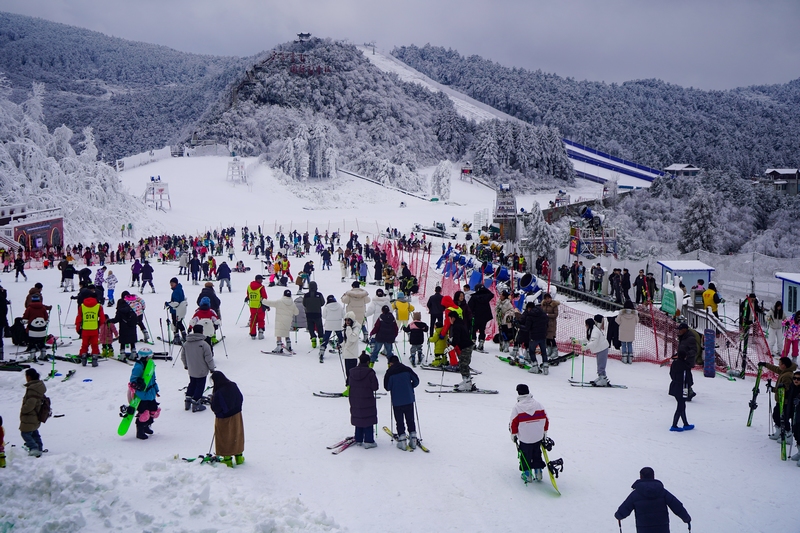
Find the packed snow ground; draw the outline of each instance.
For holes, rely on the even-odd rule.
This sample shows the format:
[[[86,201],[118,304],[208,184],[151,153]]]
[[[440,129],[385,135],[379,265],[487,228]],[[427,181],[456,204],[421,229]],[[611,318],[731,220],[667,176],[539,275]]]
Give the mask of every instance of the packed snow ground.
[[[611,382],[628,385],[628,390],[570,387],[567,380],[574,371],[568,363],[553,368],[549,376],[532,375],[498,361],[496,345],[489,345],[489,354],[474,354],[477,386],[500,391],[498,395],[425,394],[426,381],[456,384],[458,375],[418,370],[422,384],[417,390],[421,435],[431,454],[400,452],[381,431],[376,450],[352,448],[335,457],[325,447],[352,433],[347,399],[314,398],[311,392],[343,390],[342,370],[337,355],[329,354],[321,365],[305,333],[298,333],[294,358],[259,353],[274,348],[271,312],[265,341],[252,341],[237,317],[258,263],[240,255],[254,272],[233,275],[233,293],[221,293],[225,345],[216,346],[216,363],[244,392],[245,464],[234,469],[175,460],[207,453],[213,433],[213,412],[184,412],[181,390],[189,381],[180,363],[156,362],[162,413],[148,442],[115,435],[130,368],[111,360],[87,369],[59,360],[58,371],[78,370],[69,382],[47,381],[55,412],[66,416],[48,421],[41,430],[47,453],[39,460],[22,454],[17,415],[23,394],[24,374],[0,372],[0,410],[9,443],[8,468],[0,472],[0,530],[31,531],[427,531],[618,531],[613,515],[643,466],[650,465],[669,490],[682,499],[693,519],[694,531],[791,531],[796,522],[789,511],[775,506],[775,487],[794,487],[800,468],[779,460],[779,446],[768,439],[767,398],[762,391],[752,428],[744,426],[753,382],[695,377],[698,395],[688,407],[688,418],[698,428],[684,435],[668,432],[675,403],[667,394],[669,369],[647,364],[624,365],[610,360],[608,371]],[[173,211],[153,213],[152,221],[175,233],[219,226],[263,223],[270,232],[274,223],[303,230],[341,219],[409,229],[413,221],[469,219],[475,210],[490,207],[494,197],[484,187],[453,182],[454,199],[464,206],[428,204],[360,181],[340,190],[347,207],[337,210],[331,196],[320,195],[326,210],[310,210],[324,183],[295,194],[263,168],[253,174],[252,188],[225,184],[226,158],[172,159],[119,175],[131,190],[142,190],[151,173],[171,184]],[[518,476],[516,452],[507,431],[517,383],[526,383],[548,410],[555,447],[549,456],[564,459],[565,469],[558,481],[563,496],[557,497],[548,482],[525,487]],[[29,282],[14,283],[11,275],[0,276],[17,316],[28,287],[41,280],[46,305],[61,306],[64,324],[74,323],[75,305],[68,314],[69,295],[58,292],[58,271],[29,271]],[[146,293],[148,323],[157,336],[164,302],[169,299],[168,280],[178,272],[177,264],[155,265],[156,294]],[[349,287],[336,270],[315,272],[322,293],[339,297]],[[379,426],[389,425],[390,399],[378,399]],[[187,297],[193,305],[201,287],[183,282]],[[124,281],[130,265],[109,266]],[[594,359],[585,359],[586,377],[593,377]],[[380,382],[387,367],[383,359],[375,366]],[[284,289],[268,288],[269,297],[278,297]],[[624,523],[625,532],[635,529],[632,518]],[[573,375],[580,377],[581,360],[577,360]],[[6,359],[15,350],[6,342]],[[684,527],[673,518],[674,532]],[[76,353],[77,345],[59,351]],[[55,316],[49,331],[58,331]],[[294,259],[295,272],[304,260]]]

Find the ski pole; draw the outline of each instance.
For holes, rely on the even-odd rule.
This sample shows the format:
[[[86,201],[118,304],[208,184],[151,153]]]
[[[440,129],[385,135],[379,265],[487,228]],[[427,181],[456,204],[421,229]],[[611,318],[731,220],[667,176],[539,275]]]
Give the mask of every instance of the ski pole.
[[[68,318],[69,316],[69,310],[70,312],[72,302],[72,298],[70,298],[70,302],[69,302],[67,311],[65,314]],[[12,313],[12,321],[13,319],[13,311]]]
[[[621,520],[618,519],[618,521],[619,529],[620,533],[622,533],[622,529]]]
[[[59,338],[63,338],[62,323],[62,318],[60,304],[57,307],[59,319]],[[54,345],[55,347],[55,342]]]
[[[160,318],[159,321],[161,335],[162,345],[163,351],[166,352],[166,347],[164,334],[163,325],[163,319]]]
[[[143,315],[146,324],[146,328],[149,336],[152,338],[152,333],[151,329],[149,325],[149,321],[147,319],[146,315],[143,313],[142,317]]]
[[[184,346],[182,344],[180,349],[181,351],[173,360],[172,368],[173,366],[173,369],[177,361],[180,356],[182,351],[184,350]]]
[[[417,427],[418,441],[422,442],[421,431],[421,425],[420,423],[417,403],[415,400],[414,404],[415,412],[417,420]]]
[[[225,336],[220,323],[219,328],[221,336],[221,340],[226,357],[227,358],[228,358],[228,354],[225,342]]]
[[[242,314],[246,304],[247,304],[247,302],[246,300],[243,304],[239,314],[236,321],[235,325],[238,325],[238,322],[241,317]]]
[[[345,381],[345,386],[347,386],[347,378],[346,373],[343,362],[341,345],[340,342],[337,346],[338,356],[339,354],[340,363]]]
[[[214,435],[212,437],[211,445],[210,445],[208,454],[206,455],[211,455],[211,450],[212,450],[215,438],[215,432]]]
[[[582,386],[583,388],[585,379],[584,378],[585,358],[585,350],[582,349],[581,352],[582,359],[581,366],[581,388]]]

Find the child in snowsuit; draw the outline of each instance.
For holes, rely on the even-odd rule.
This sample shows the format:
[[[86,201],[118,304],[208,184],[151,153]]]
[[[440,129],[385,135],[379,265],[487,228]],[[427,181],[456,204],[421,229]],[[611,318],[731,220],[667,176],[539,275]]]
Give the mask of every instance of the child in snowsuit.
[[[391,355],[388,361],[389,367],[384,377],[384,388],[391,393],[391,402],[398,433],[397,447],[404,451],[407,445],[412,449],[417,448],[417,436],[414,415],[414,405],[415,399],[414,390],[419,384],[419,379],[415,372],[401,363],[396,355]],[[408,426],[409,436],[405,434],[406,426]]]
[[[512,440],[517,446],[520,459],[520,469],[522,473],[521,477],[525,483],[533,481],[531,470],[533,471],[536,481],[542,481],[542,470],[546,467],[541,452],[541,444],[549,427],[549,421],[543,406],[531,396],[527,385],[519,384],[516,389],[518,396],[517,403],[513,406],[509,428]]]
[[[115,304],[114,296],[116,284],[118,283],[118,279],[113,273],[110,269],[107,273],[105,280],[107,285],[107,299],[108,301],[107,306],[111,307]]]
[[[154,371],[149,384],[145,383],[143,379],[144,371],[148,361],[152,356],[152,351],[145,348],[138,351],[138,358],[133,366],[129,382],[129,398],[134,394],[140,398],[140,402],[137,408],[136,424],[137,432],[136,439],[146,440],[150,434],[153,434],[151,427],[154,421],[160,414],[160,409],[156,400],[159,390],[156,380],[156,375]]]
[[[434,359],[431,365],[437,367],[447,364],[445,356],[445,352],[448,345],[447,338],[441,336],[441,332],[443,327],[442,320],[437,318],[437,319],[434,325],[434,330],[428,341],[434,344],[433,350],[434,352]]]
[[[417,363],[422,364],[423,360],[423,352],[422,347],[425,341],[425,335],[428,331],[428,325],[421,321],[421,312],[413,312],[413,321],[410,325],[403,326],[403,330],[409,334],[410,352],[410,362],[414,368]]]
[[[102,346],[101,355],[104,357],[114,357],[114,352],[113,345],[114,339],[118,337],[118,332],[116,326],[107,319],[106,322],[99,328],[98,341]]]

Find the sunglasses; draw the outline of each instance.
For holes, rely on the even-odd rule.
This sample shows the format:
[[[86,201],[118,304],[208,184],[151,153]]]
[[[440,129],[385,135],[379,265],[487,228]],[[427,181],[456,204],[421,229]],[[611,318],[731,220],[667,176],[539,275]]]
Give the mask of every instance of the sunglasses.
[[[794,381],[800,381],[800,377],[796,377],[791,379]]]

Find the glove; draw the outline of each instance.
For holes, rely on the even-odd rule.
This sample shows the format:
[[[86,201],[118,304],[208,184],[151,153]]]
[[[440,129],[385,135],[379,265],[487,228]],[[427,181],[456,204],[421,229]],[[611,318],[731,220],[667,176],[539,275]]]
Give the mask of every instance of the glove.
[[[512,442],[514,442],[516,444],[518,441],[518,436],[516,434],[512,434],[511,437]]]
[[[766,362],[759,362],[757,366],[760,367],[762,367],[762,369],[765,365],[766,367]]]
[[[164,306],[165,309],[169,307],[170,302],[166,302],[165,301]]]

